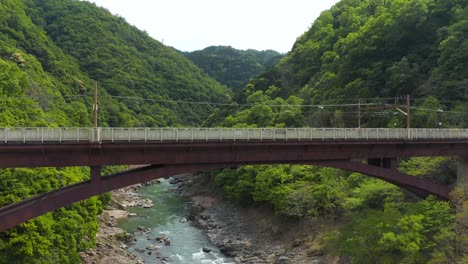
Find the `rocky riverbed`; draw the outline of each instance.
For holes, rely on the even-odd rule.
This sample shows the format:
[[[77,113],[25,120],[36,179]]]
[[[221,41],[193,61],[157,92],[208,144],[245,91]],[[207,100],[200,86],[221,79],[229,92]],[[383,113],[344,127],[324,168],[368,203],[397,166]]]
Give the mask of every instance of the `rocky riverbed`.
[[[276,215],[266,206],[242,208],[225,200],[218,187],[214,186],[205,175],[181,175],[171,180],[171,183],[177,185],[176,191],[179,195],[188,197],[194,202],[187,219],[205,231],[211,243],[219,248],[225,255],[234,259],[236,263],[247,263],[251,264],[270,263],[278,264],[283,263],[326,263],[342,263],[338,257],[325,256],[321,248],[319,236],[320,231],[333,226],[333,219],[294,221]],[[142,198],[138,191],[143,185],[138,185],[114,191],[111,206],[100,215],[101,227],[97,236],[97,247],[81,254],[84,263],[143,263],[143,260],[130,253],[127,249],[128,245],[134,240],[133,236],[116,227],[117,220],[123,217],[133,217],[125,209],[131,206],[152,207],[151,201]],[[150,252],[157,255],[157,248]],[[160,256],[159,260],[164,260],[166,257]],[[207,248],[203,250],[211,250]]]
[[[258,264],[263,263],[293,263],[297,264],[326,263],[340,263],[339,258],[325,255],[321,248],[319,236],[321,231],[334,225],[334,219],[312,219],[300,221],[296,221],[275,215],[268,206],[250,207],[241,207],[225,200],[220,190],[205,175],[186,175],[178,178],[179,187],[177,192],[182,196],[190,197],[194,204],[189,219],[205,230],[212,243],[220,248],[221,252],[230,257],[234,258],[236,263]]]
[[[111,263],[115,264],[144,263],[142,260],[127,250],[127,244],[133,240],[133,235],[128,233],[122,229],[117,227],[117,220],[134,216],[125,209],[136,206],[144,208],[149,208],[153,206],[152,201],[142,198],[138,191],[143,185],[139,184],[120,189],[112,192],[112,199],[110,204],[98,217],[100,225],[96,238],[96,248],[80,253],[82,260],[84,264]]]

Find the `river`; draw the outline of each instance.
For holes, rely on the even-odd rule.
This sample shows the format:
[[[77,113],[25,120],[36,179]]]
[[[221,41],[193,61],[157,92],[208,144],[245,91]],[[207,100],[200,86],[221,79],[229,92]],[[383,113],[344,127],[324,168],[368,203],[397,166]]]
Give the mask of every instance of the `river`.
[[[186,198],[179,197],[170,189],[174,187],[167,180],[162,180],[160,184],[149,185],[141,189],[140,192],[144,198],[152,200],[155,206],[151,208],[129,208],[130,213],[135,213],[138,215],[121,221],[119,227],[130,233],[134,233],[136,240],[129,247],[129,251],[143,259],[147,263],[156,263],[193,264],[219,264],[234,263],[233,260],[226,257],[214,246],[209,242],[207,237],[203,230],[198,229],[189,222],[184,221],[188,214],[190,206],[190,201]],[[155,240],[163,235],[171,240],[171,245],[166,245]],[[161,256],[169,258],[167,262],[161,262],[156,257],[158,251]],[[141,226],[151,229],[147,232],[141,232],[137,230]],[[145,249],[153,245],[158,248],[155,252]],[[211,250],[209,253],[204,252],[203,248]],[[151,256],[147,253],[151,252]]]

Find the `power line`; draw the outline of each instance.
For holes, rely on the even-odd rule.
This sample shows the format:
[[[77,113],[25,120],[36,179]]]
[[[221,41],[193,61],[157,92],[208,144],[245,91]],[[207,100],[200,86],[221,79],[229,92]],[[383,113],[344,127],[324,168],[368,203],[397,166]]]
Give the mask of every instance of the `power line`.
[[[258,106],[256,105],[275,107],[281,107],[285,106],[294,107],[300,107],[304,108],[311,107],[315,107],[321,109],[331,107],[348,107],[361,105],[362,106],[370,106],[381,105],[378,103],[364,103],[358,104],[360,103],[344,104],[249,104],[227,103],[206,102],[200,101],[191,101],[177,100],[155,99],[138,97],[118,96],[111,96],[109,97],[120,99],[139,100],[143,101],[162,102],[170,103],[189,104],[204,105],[227,106]]]
[[[142,98],[144,97],[129,96],[105,95],[102,97],[108,97],[116,99],[155,102],[177,104],[200,105],[222,106],[243,107],[250,107],[259,105],[273,107],[290,107],[313,108],[323,109],[328,108],[340,108],[366,106],[379,106],[383,104],[395,107],[406,107],[403,105],[393,104],[389,104],[388,101],[397,101],[403,99],[399,97],[389,98],[370,98],[360,99],[361,103],[345,103],[339,104],[340,103],[328,104],[248,104],[228,103],[224,103],[201,101],[172,100],[168,99]],[[34,95],[30,96],[18,96],[0,97],[0,100],[17,99],[60,99],[60,97],[65,98],[92,98],[94,95]],[[468,114],[468,112],[450,111],[439,109],[434,109],[412,106],[411,110],[417,110],[433,112],[438,112],[446,114]],[[359,100],[359,99],[338,99],[335,101],[350,101]],[[377,101],[381,103],[362,103],[364,101]],[[358,113],[358,111],[346,111],[346,113]]]
[[[436,112],[444,114],[460,114],[464,115],[467,114],[468,116],[468,112],[449,111],[444,110],[440,109],[433,109],[417,107],[411,107],[411,109],[426,111],[432,112]]]
[[[108,97],[118,99],[133,100],[155,102],[171,103],[180,104],[204,105],[223,106],[237,106],[235,107],[244,106],[253,106],[260,105],[274,107],[281,107],[285,106],[294,107],[304,107],[302,108],[313,107],[319,108],[321,109],[327,107],[348,107],[361,105],[362,106],[371,106],[380,105],[380,103],[367,103],[333,104],[249,104],[227,103],[223,103],[200,101],[193,101],[177,100],[161,99],[147,98],[132,96],[118,96],[108,95],[102,97]],[[37,95],[33,96],[21,96],[7,97],[8,99],[13,98],[21,99],[42,98],[57,98],[57,96],[47,95]],[[93,95],[62,95],[62,97],[70,98],[77,97],[86,97],[90,98]],[[382,99],[378,99],[379,101]]]

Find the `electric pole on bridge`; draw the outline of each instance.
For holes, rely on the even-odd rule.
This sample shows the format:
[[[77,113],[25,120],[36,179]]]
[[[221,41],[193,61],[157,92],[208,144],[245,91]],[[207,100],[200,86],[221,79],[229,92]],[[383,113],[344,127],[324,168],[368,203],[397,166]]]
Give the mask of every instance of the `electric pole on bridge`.
[[[99,82],[95,81],[94,90],[94,103],[93,107],[94,115],[94,128],[96,128],[97,130],[98,124],[98,90],[98,83]]]
[[[94,119],[94,137],[93,135],[94,140],[92,141],[96,142],[100,142],[100,138],[98,126],[98,83],[99,82],[95,81],[94,86],[94,101],[93,105]]]
[[[358,128],[361,128],[361,100],[359,100],[358,103]]]
[[[99,82],[95,81],[94,86],[94,102],[93,106],[94,114],[94,134],[95,142],[99,142],[100,141],[100,137],[98,127],[98,83]],[[98,182],[101,178],[101,166],[91,166],[90,169],[90,179],[92,183]]]
[[[410,127],[410,97],[409,93],[406,97],[406,109],[407,125],[407,129],[411,128]]]
[[[395,104],[390,105],[386,103],[386,101],[382,104],[385,104],[381,106],[361,107],[366,105],[367,104],[363,104],[361,100],[358,100],[357,107],[358,105],[358,128],[361,128],[362,122],[362,118],[365,113],[369,111],[379,110],[394,109],[406,116],[406,128],[409,129],[410,127],[410,115],[411,117],[410,111],[411,107],[410,106],[410,96],[409,94],[405,96],[407,97],[396,97],[395,100]],[[406,104],[405,106],[401,105],[398,104],[399,100],[399,99],[403,99],[406,98]]]

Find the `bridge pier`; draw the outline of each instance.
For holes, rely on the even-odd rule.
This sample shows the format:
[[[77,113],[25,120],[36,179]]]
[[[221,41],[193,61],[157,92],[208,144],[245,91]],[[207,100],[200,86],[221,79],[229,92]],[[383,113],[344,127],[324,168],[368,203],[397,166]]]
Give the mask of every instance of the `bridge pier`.
[[[465,193],[465,195],[468,194],[468,156],[461,156],[458,158],[457,175],[457,187],[462,189]]]

